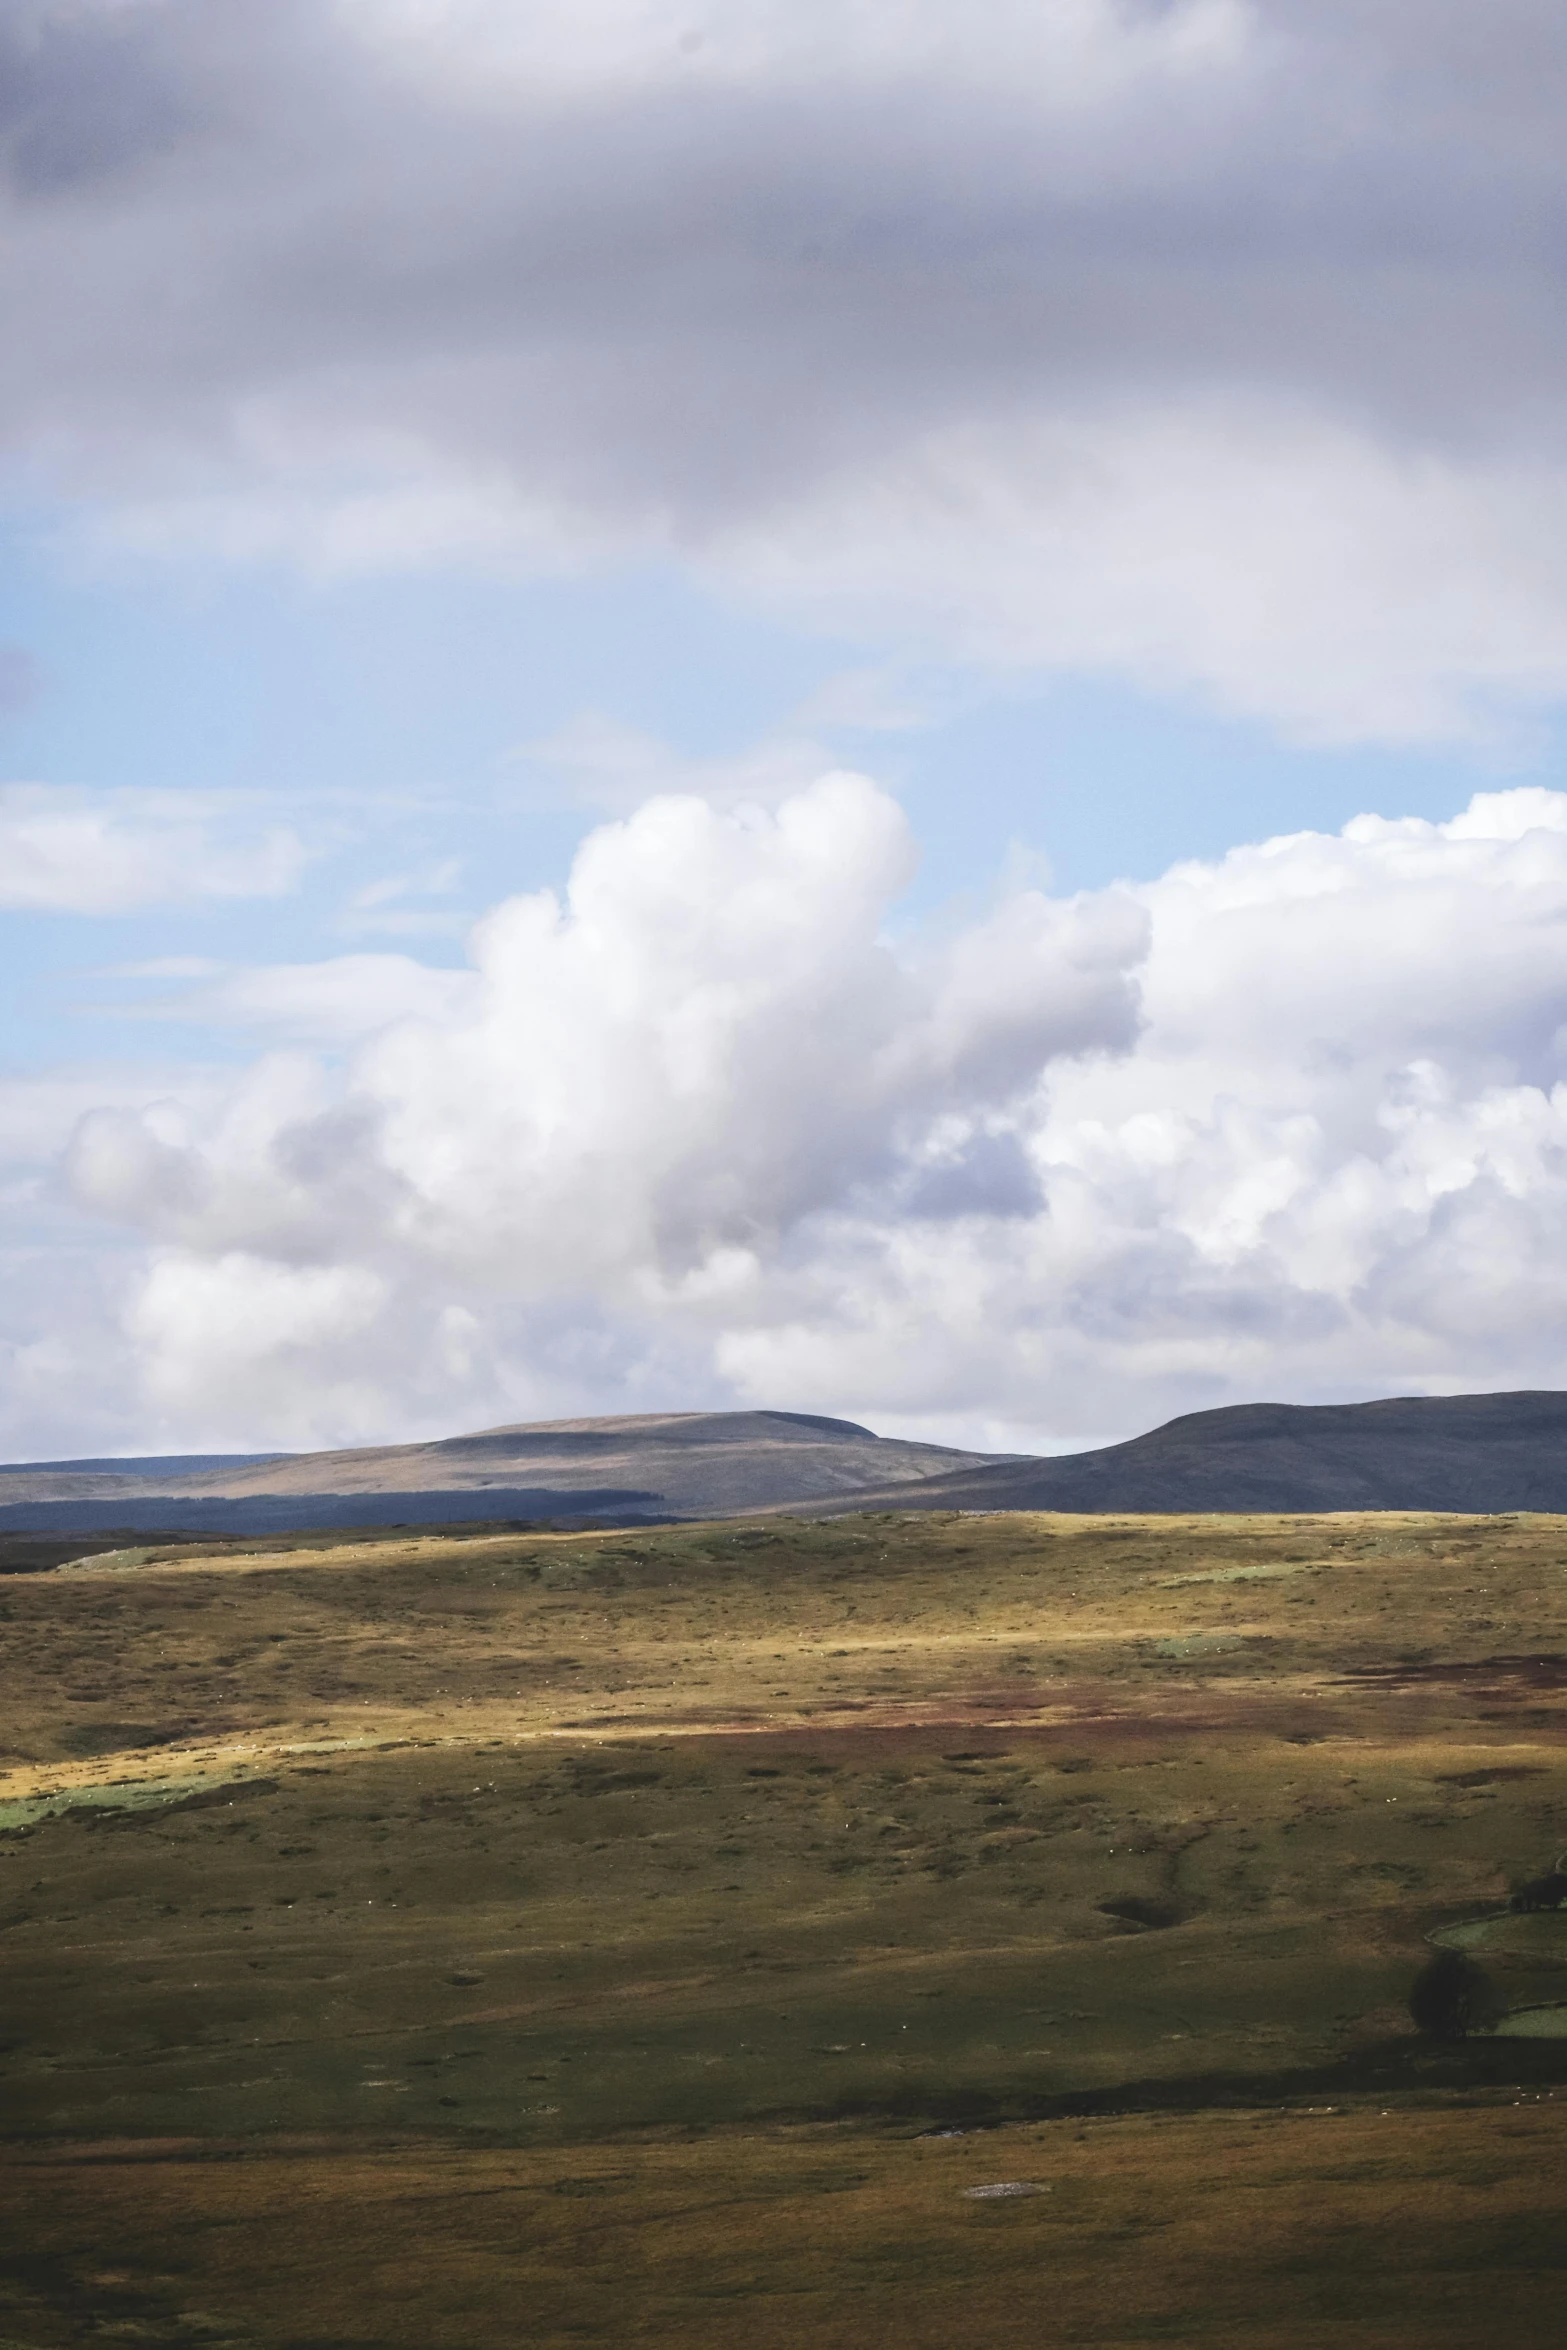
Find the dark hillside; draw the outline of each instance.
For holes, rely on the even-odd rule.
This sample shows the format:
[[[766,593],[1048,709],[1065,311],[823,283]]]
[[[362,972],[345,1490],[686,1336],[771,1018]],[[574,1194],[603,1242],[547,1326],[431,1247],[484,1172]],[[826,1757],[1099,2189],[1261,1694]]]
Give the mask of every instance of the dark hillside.
[[[1567,1511],[1567,1395],[1547,1390],[1444,1398],[1397,1398],[1343,1406],[1243,1405],[1184,1415],[1136,1439],[1084,1454],[1003,1463],[939,1478],[880,1497],[886,1507],[1224,1513],[1346,1510]]]
[[[1533,1392],[1316,1406],[1255,1403],[1189,1414],[1125,1443],[1058,1458],[990,1456],[877,1437],[857,1424],[782,1412],[659,1415],[512,1428],[420,1444],[266,1458],[170,1475],[130,1461],[106,1470],[71,1463],[31,1465],[0,1476],[0,1539],[141,1532],[185,1536],[278,1535],[305,1529],[490,1522],[655,1524],[786,1511],[819,1518],[874,1508],[1169,1513],[1265,1513],[1344,1510],[1567,1511],[1567,1393]]]

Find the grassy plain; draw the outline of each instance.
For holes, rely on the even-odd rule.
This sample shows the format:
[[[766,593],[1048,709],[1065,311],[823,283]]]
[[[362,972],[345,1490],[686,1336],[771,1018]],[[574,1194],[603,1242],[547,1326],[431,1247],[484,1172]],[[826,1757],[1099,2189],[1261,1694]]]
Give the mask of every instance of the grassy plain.
[[[341,2345],[1022,2343],[1523,2344],[1557,2339],[1567,2040],[1482,2037],[1444,2048],[1415,2036],[1404,2003],[1432,1935],[1493,1910],[1567,1846],[1567,1529],[1558,1518],[1117,1519],[911,1515],[569,1536],[499,1533],[137,1551],[0,1582],[5,1708],[0,1728],[0,2232],[9,2254],[0,2350],[105,2342]],[[1506,1921],[1479,1948],[1500,2015],[1567,2000],[1567,1912]],[[962,2188],[1012,2179],[1040,2193],[970,2201]]]

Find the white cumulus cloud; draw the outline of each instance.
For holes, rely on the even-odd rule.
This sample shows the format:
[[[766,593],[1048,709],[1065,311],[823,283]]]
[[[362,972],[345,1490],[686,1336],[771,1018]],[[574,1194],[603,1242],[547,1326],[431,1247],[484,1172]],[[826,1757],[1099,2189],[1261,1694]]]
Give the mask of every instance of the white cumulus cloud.
[[[147,1252],[124,1286],[116,1338],[129,1398],[183,1441],[319,1442],[554,1412],[741,1400],[844,1412],[880,1424],[1049,1443],[1105,1435],[1216,1401],[1563,1383],[1567,1362],[1567,796],[1534,789],[1481,795],[1451,823],[1359,817],[1336,836],[1300,833],[1176,867],[1152,884],[1059,900],[1023,887],[940,935],[902,936],[889,924],[914,853],[899,809],[864,777],[835,773],[768,810],[665,797],[588,837],[565,892],[506,900],[474,930],[470,966],[416,1000],[387,957],[386,1017],[339,1061],[273,1048],[226,1086],[86,1110],[59,1164],[69,1198]],[[293,969],[278,1010],[296,1033],[311,971]],[[350,958],[352,998],[366,998],[384,959]],[[316,977],[328,1013],[343,989],[331,962]]]
[[[394,1418],[459,1362],[448,1411],[510,1356],[524,1378],[540,1329],[538,1377],[611,1390],[669,1342],[711,1387],[714,1318],[753,1312],[784,1261],[811,1247],[813,1221],[930,1180],[1018,1213],[1035,1189],[1004,1122],[1055,1057],[1123,1050],[1133,1034],[1146,919],[1126,893],[1060,903],[1022,892],[958,934],[915,950],[889,944],[884,919],[910,874],[914,849],[899,809],[863,777],[833,773],[772,811],[662,798],[588,838],[563,901],[547,892],[502,903],[475,930],[472,970],[410,1012],[400,958],[351,958],[350,1000],[385,966],[387,1018],[337,1072],[296,1051],[266,1053],[215,1112],[169,1099],[142,1112],[111,1106],[82,1118],[67,1155],[68,1183],[81,1205],[152,1235],[161,1253],[130,1323],[156,1393],[183,1382],[211,1413],[334,1417],[292,1353],[286,1402],[273,1374],[279,1317],[253,1305],[272,1265],[287,1296],[300,1276],[352,1271],[378,1284],[379,1307],[340,1334]],[[330,962],[318,974],[325,1026],[344,999],[343,976]],[[275,1000],[296,1027],[309,974],[294,970]],[[586,1345],[592,1348],[565,1372],[550,1363]]]

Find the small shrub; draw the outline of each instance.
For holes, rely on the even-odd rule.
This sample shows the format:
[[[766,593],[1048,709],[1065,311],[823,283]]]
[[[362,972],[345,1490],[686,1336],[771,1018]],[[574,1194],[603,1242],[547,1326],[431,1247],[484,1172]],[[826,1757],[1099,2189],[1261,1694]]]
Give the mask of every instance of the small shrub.
[[[1418,2030],[1426,2037],[1449,2042],[1463,2039],[1469,2031],[1488,2022],[1496,2007],[1490,1981],[1482,1968],[1459,1950],[1440,1949],[1419,1973],[1408,1997],[1408,2010]]]

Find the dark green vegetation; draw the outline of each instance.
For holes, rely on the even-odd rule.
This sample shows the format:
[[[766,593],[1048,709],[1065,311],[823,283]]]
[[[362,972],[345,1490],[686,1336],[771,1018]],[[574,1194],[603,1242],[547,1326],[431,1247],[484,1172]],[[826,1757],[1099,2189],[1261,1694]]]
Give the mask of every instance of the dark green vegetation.
[[[946,1518],[930,1514],[580,1536],[396,1537],[197,1554],[141,1549],[0,1586],[7,1704],[0,1809],[1,2032],[14,2313],[0,2332],[31,2350],[105,2339],[268,2344],[915,2341],[1469,2344],[1503,2321],[1511,2343],[1542,2342],[1560,2235],[1546,2215],[1567,2043],[1547,2035],[1567,1987],[1567,1911],[1506,1905],[1567,1847],[1567,1543],[1558,1520]],[[1482,1972],[1491,2004],[1415,2026],[1408,2003],[1438,1935]],[[958,2187],[1012,2178],[1053,2192],[970,2205]]]

